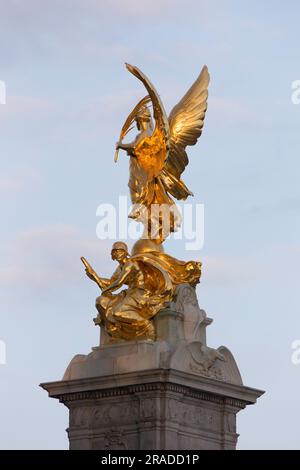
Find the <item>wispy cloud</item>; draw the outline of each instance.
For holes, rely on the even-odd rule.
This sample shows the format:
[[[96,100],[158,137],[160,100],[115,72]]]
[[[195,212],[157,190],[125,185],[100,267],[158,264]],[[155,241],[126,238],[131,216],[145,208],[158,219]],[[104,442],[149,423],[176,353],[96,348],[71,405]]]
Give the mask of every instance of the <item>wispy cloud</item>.
[[[52,225],[31,229],[20,234],[15,238],[3,243],[1,249],[2,266],[0,270],[0,279],[2,286],[10,287],[35,289],[60,288],[66,284],[69,288],[82,282],[84,269],[79,257],[83,255],[89,259],[104,271],[109,264],[111,243],[101,242],[95,236],[89,236],[82,230],[70,225]]]
[[[285,273],[285,280],[290,276],[294,277],[297,272],[300,261],[300,244],[288,244],[272,246],[262,252],[253,253],[248,256],[243,255],[239,256],[203,256],[203,282],[213,285],[221,286],[226,288],[232,285],[242,286],[263,282],[270,282],[274,277],[278,280],[278,270]]]
[[[109,1],[89,0],[72,0],[44,2],[37,0],[29,0],[25,2],[18,0],[7,2],[1,0],[1,16],[5,19],[1,25],[0,36],[3,47],[2,54],[2,62],[9,64],[23,62],[28,58],[44,61],[45,57],[54,57],[59,60],[67,57],[69,61],[104,60],[108,61],[127,58],[132,55],[131,51],[135,50],[134,45],[129,46],[127,38],[129,27],[131,36],[145,40],[145,49],[151,43],[151,33],[155,37],[155,27],[161,27],[166,30],[167,25],[171,26],[175,20],[189,23],[193,21],[198,25],[207,25],[210,12],[216,8],[207,0],[185,0],[184,5],[182,0],[158,0],[151,3],[145,0],[113,0]],[[159,53],[152,48],[152,58],[161,57]],[[222,5],[218,4],[218,11],[225,10]],[[163,43],[168,44],[168,35],[166,34]],[[111,40],[112,32],[115,39]],[[15,36],[15,30],[20,34]]]
[[[253,124],[257,125],[259,119],[261,125],[261,117],[256,106],[253,104],[250,105],[245,99],[239,100],[236,98],[220,98],[213,96],[209,100],[209,116],[213,124],[216,123],[220,125],[225,126],[246,125]]]
[[[269,217],[274,215],[281,214],[300,213],[300,197],[298,198],[288,198],[270,202],[262,204],[256,204],[249,207],[246,211],[249,214],[257,216]]]
[[[48,99],[43,99],[32,96],[13,96],[9,95],[7,99],[6,105],[1,108],[0,117],[0,123],[6,122],[13,118],[20,118],[23,120],[26,118],[38,116],[40,119],[42,115],[47,116],[55,110],[55,103]]]
[[[265,266],[255,264],[252,259],[248,259],[239,257],[219,256],[208,256],[203,258],[203,278],[206,283],[225,287],[235,283],[255,282],[257,279],[262,277],[268,269],[268,266],[264,265]]]
[[[11,193],[18,193],[24,191],[36,189],[40,187],[42,183],[43,179],[42,174],[35,169],[25,168],[16,171],[5,174],[5,173],[1,175],[0,180],[0,193],[2,193],[2,197],[5,193],[13,194]]]

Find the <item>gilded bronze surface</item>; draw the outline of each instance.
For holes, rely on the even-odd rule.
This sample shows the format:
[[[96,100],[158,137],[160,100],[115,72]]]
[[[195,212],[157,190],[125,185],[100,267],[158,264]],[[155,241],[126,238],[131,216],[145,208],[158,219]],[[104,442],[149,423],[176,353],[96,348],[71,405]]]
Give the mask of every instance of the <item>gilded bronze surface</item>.
[[[130,216],[142,222],[145,228],[144,236],[160,244],[169,234],[177,229],[180,223],[180,219],[173,199],[184,200],[192,193],[182,181],[181,176],[189,161],[185,148],[196,143],[202,132],[207,105],[209,77],[208,68],[204,66],[199,76],[195,82],[167,117],[164,107],[156,90],[148,78],[136,67],[126,64],[127,69],[143,83],[148,93],[136,106],[126,119],[120,135],[120,139],[116,146],[116,161],[119,149],[125,150],[130,157],[130,169],[129,186],[132,203],[136,206]],[[132,143],[124,143],[122,139],[132,127],[135,120],[139,132]],[[153,124],[151,114],[147,106],[150,101],[152,105],[155,124]],[[161,216],[157,216],[155,209],[158,205],[163,208]],[[140,206],[144,209],[142,212]]]
[[[99,312],[96,320],[96,324],[104,326],[108,334],[115,340],[150,339],[155,339],[155,334],[152,319],[160,309],[164,307],[168,301],[172,300],[177,285],[184,283],[195,285],[199,280],[201,272],[201,263],[192,261],[186,262],[180,261],[166,254],[162,251],[156,251],[156,244],[150,252],[149,246],[139,247],[137,254],[129,255],[127,246],[123,242],[118,242],[112,246],[111,257],[119,263],[117,268],[110,279],[99,277],[86,260],[82,257],[88,277],[98,284],[103,293],[97,298],[96,306]],[[128,288],[118,293],[114,292],[125,286]]]
[[[96,324],[102,325],[113,340],[156,339],[152,318],[174,297],[176,286],[185,282],[194,286],[199,282],[201,271],[201,263],[193,261],[186,262],[178,260],[165,253],[162,244],[170,233],[176,231],[180,224],[180,218],[173,199],[184,200],[192,193],[180,178],[189,161],[185,148],[196,143],[202,132],[207,104],[209,74],[205,65],[197,80],[173,109],[168,118],[158,94],[151,82],[137,67],[126,64],[127,69],[142,82],[148,93],[135,107],[128,116],[122,128],[119,141],[116,145],[115,161],[118,160],[119,149],[126,151],[130,158],[129,173],[129,187],[133,208],[129,216],[144,225],[143,237],[135,243],[130,256],[126,243],[117,242],[112,246],[111,257],[120,264],[110,279],[99,277],[86,260],[82,257],[87,276],[98,284],[102,292],[96,303],[98,314]],[[135,123],[139,132],[132,143],[124,143],[123,139],[133,127]],[[151,104],[155,123],[154,125],[148,105]],[[125,285],[127,288],[115,293]]]

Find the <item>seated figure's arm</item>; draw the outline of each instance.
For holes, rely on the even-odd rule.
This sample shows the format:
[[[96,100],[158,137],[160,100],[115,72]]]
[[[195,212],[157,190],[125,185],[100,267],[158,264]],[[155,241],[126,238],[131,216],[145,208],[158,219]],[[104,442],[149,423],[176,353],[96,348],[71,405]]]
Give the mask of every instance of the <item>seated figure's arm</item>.
[[[111,283],[113,276],[111,279],[103,278],[99,277],[97,273],[95,272],[91,266],[86,260],[84,257],[81,257],[81,259],[83,263],[85,266],[85,271],[87,276],[97,284],[100,288],[102,290],[108,287]]]
[[[91,272],[87,270],[86,271],[87,276],[97,284],[100,288],[102,290],[108,287],[111,281],[109,280],[111,279],[102,278],[94,271]]]
[[[110,279],[104,278],[102,278],[97,275],[97,281],[96,281],[100,288],[103,289],[107,287],[110,283]]]
[[[115,278],[115,280],[106,288],[102,291],[105,292],[114,291],[120,288],[126,281],[133,268],[133,264],[129,262],[125,262],[127,263],[125,264],[120,272],[119,276]]]
[[[106,278],[98,276],[94,271],[93,279],[99,286],[102,291],[105,290],[119,277],[120,273],[120,268],[118,267],[110,278]]]

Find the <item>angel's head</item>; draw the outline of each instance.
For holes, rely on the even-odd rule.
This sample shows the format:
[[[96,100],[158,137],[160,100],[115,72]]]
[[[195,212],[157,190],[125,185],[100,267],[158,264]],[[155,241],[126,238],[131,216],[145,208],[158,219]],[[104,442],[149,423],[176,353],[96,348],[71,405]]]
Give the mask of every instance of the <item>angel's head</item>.
[[[151,130],[153,128],[151,114],[147,106],[142,106],[137,113],[135,119],[138,130],[146,130],[149,126]]]

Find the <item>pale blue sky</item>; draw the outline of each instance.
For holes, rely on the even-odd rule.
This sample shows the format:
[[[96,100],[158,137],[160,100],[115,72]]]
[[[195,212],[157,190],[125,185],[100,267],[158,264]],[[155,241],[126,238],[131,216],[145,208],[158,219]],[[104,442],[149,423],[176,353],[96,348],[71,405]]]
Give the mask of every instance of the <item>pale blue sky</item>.
[[[142,0],[26,0],[0,0],[0,77],[7,85],[7,105],[0,105],[0,156],[1,258],[0,270],[1,292],[0,338],[7,344],[7,365],[0,365],[0,448],[67,448],[67,410],[38,387],[39,382],[60,379],[73,354],[88,352],[98,342],[98,332],[92,323],[97,288],[85,278],[79,258],[83,254],[105,275],[114,268],[109,256],[109,244],[96,239],[96,207],[103,202],[117,202],[118,193],[127,194],[128,160],[121,154],[118,165],[113,165],[114,145],[127,113],[145,91],[124,68],[124,61],[137,65],[152,78],[168,110],[180,99],[206,62],[211,74],[209,105],[204,132],[198,145],[190,150],[190,165],[185,174],[185,181],[195,194],[194,203],[205,203],[205,244],[202,252],[185,252],[183,242],[169,242],[167,251],[183,259],[201,259],[204,263],[202,282],[198,289],[200,304],[215,321],[207,332],[210,346],[226,345],[235,355],[246,385],[267,390],[256,406],[249,407],[238,416],[239,448],[300,448],[298,427],[300,412],[299,399],[300,367],[291,363],[291,342],[300,337],[299,292],[300,260],[299,230],[300,196],[299,176],[300,168],[300,107],[291,103],[291,82],[300,78],[298,46],[300,5],[297,1],[253,1],[154,0],[150,3]]]

